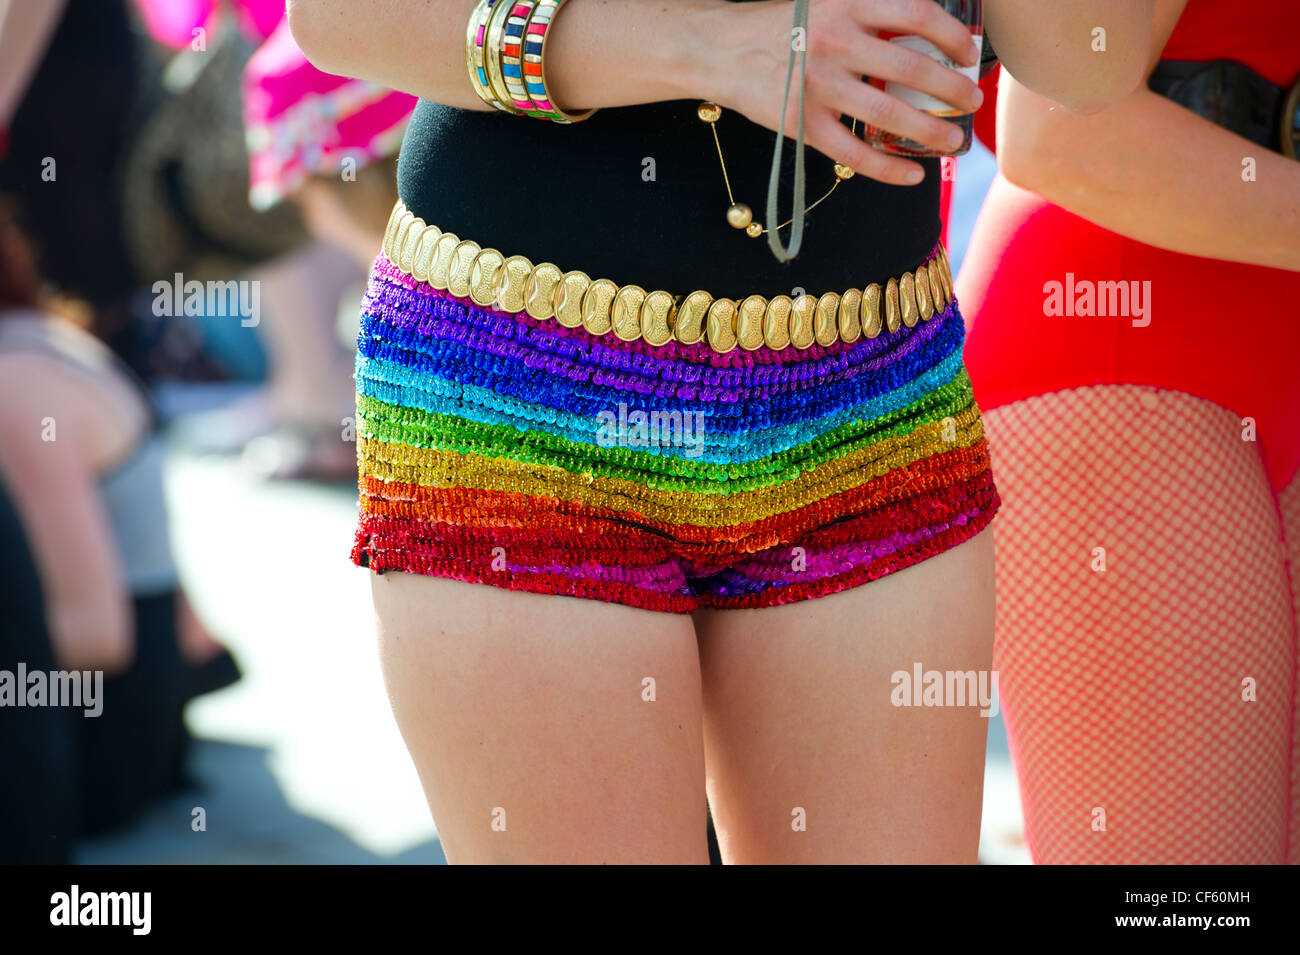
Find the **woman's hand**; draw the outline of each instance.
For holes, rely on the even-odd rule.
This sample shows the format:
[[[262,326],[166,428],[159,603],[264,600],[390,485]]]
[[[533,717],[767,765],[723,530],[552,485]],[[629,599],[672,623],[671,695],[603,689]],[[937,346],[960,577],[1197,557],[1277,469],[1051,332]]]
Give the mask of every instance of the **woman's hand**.
[[[865,76],[895,82],[933,96],[967,113],[976,110],[984,98],[974,82],[930,57],[878,37],[879,30],[922,36],[935,44],[955,62],[968,67],[978,63],[979,49],[966,26],[946,13],[932,0],[811,0],[806,41],[805,141],[809,146],[853,168],[858,173],[890,184],[909,185],[922,181],[924,171],[918,163],[872,148],[840,121],[841,114],[928,145],[943,153],[960,147],[964,138],[957,126],[915,108],[861,79]],[[700,12],[700,27],[715,39],[698,68],[700,97],[740,111],[753,121],[774,130],[778,129],[791,42],[791,4],[786,0],[762,3],[726,4]],[[791,90],[785,122],[787,132],[797,128],[798,89]]]

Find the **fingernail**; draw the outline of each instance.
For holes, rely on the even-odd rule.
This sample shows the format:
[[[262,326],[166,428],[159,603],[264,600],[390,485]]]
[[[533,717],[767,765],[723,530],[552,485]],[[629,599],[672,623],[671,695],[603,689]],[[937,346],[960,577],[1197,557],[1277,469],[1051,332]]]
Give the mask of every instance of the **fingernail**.
[[[954,126],[947,136],[947,143],[950,147],[955,149],[961,147],[965,140],[965,134],[961,129]]]
[[[924,174],[922,169],[917,168],[908,171],[905,177],[905,181],[911,184],[919,183],[922,179]]]
[[[971,102],[974,109],[979,109],[985,98],[982,90],[976,87],[971,96]]]
[[[982,41],[979,39],[972,38],[969,57],[971,65],[975,64],[981,59],[982,53]]]

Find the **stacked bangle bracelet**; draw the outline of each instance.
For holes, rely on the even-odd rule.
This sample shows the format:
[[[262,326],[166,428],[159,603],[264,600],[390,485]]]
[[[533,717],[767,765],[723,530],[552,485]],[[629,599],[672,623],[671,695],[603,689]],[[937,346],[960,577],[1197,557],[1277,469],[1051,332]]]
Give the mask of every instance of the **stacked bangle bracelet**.
[[[576,114],[565,112],[553,103],[545,81],[544,56],[549,29],[563,0],[480,0],[471,13],[466,27],[466,63],[472,87],[484,102],[502,111],[563,123],[574,123],[588,118],[595,109]]]

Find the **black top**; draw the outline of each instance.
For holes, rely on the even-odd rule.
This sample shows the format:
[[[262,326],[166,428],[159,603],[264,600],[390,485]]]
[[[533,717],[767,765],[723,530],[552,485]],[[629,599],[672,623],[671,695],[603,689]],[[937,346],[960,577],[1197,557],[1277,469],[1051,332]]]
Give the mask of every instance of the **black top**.
[[[841,184],[830,198],[806,217],[802,248],[793,262],[777,262],[764,235],[754,239],[726,223],[728,200],[712,135],[696,115],[696,99],[602,109],[584,122],[567,125],[502,113],[458,109],[420,100],[408,127],[398,163],[399,194],[410,211],[429,223],[507,255],[518,254],[613,281],[683,294],[702,288],[717,296],[790,294],[796,285],[813,294],[859,286],[907,271],[922,262],[940,234],[938,160],[921,160],[927,177],[916,187],[889,186],[859,175]],[[736,200],[748,204],[762,223],[775,133],[725,108],[717,128]],[[831,158],[807,148],[807,203],[817,200],[834,180]],[[784,150],[778,222],[790,218],[795,151],[792,135]],[[790,226],[780,233],[788,246]],[[642,178],[651,167],[654,179]]]

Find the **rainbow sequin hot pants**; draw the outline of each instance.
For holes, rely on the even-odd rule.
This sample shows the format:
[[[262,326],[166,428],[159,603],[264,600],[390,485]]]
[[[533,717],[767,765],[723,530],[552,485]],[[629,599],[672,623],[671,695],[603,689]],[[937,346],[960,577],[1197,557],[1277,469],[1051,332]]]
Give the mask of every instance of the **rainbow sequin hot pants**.
[[[644,307],[645,334],[634,339],[617,325],[644,304],[636,293],[597,318],[587,294],[587,321],[562,325],[551,307],[565,296],[563,281],[550,292],[547,319],[476,302],[489,296],[455,294],[456,254],[440,269],[434,252],[403,241],[391,226],[364,298],[356,367],[360,516],[352,558],[376,572],[401,571],[528,591],[588,598],[659,611],[688,612],[698,607],[758,608],[836,593],[914,564],[968,540],[988,524],[999,505],[980,417],[962,361],[963,327],[940,248],[931,259],[931,282],[913,273],[926,298],[919,316],[893,282],[869,319],[865,297],[839,335],[823,327],[836,313],[776,307],[780,328],[759,305],[732,302],[708,313],[695,344],[681,328],[652,331]],[[511,293],[504,273],[493,281],[497,302],[538,292],[522,268],[524,286]],[[461,291],[474,287],[501,256],[462,270]]]

